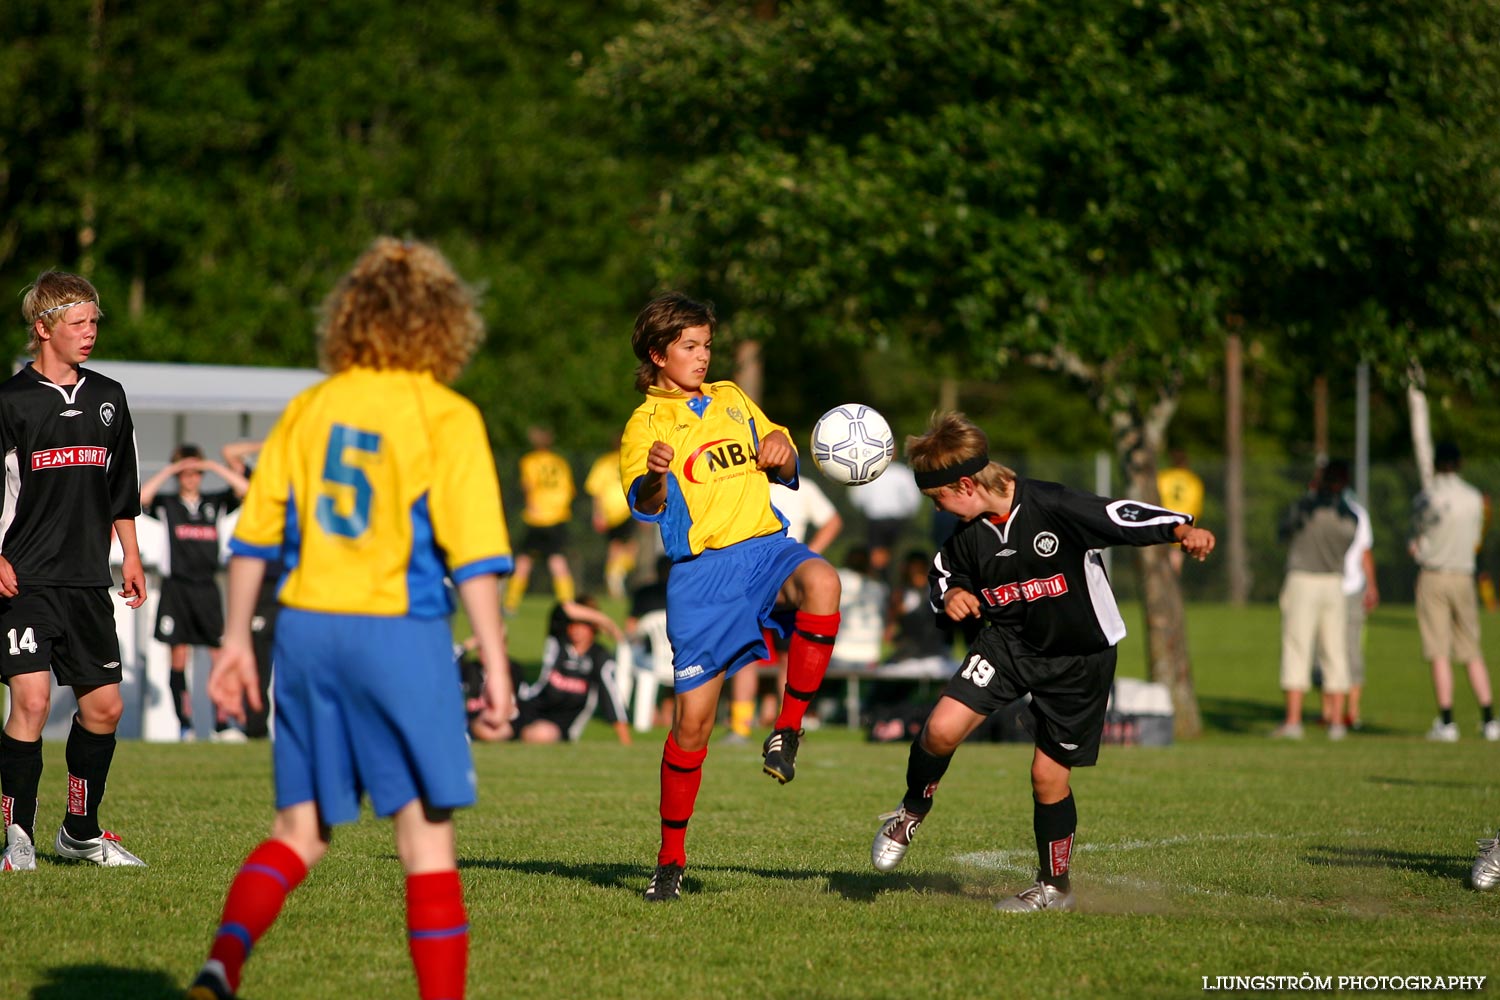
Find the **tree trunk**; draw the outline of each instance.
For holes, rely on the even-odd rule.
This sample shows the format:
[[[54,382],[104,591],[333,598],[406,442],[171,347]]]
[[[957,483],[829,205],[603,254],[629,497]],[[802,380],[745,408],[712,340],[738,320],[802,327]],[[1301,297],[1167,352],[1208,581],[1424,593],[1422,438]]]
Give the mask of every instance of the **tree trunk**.
[[[1243,362],[1242,343],[1239,334],[1231,332],[1226,338],[1225,359],[1225,557],[1227,565],[1229,603],[1237,608],[1248,604],[1251,583],[1245,525],[1243,419]]]
[[[1201,736],[1202,722],[1197,702],[1186,635],[1184,605],[1179,578],[1171,568],[1167,545],[1158,545],[1136,549],[1142,587],[1147,648],[1151,680],[1169,686],[1174,710],[1174,736],[1181,741]],[[1162,397],[1144,415],[1133,408],[1118,408],[1110,416],[1115,431],[1116,453],[1125,477],[1125,495],[1159,503],[1156,481],[1157,457],[1164,445],[1166,429],[1176,408],[1176,398]]]
[[[738,343],[735,348],[735,370],[734,381],[750,398],[758,404],[762,403],[764,376],[760,341],[746,340]]]
[[[1313,423],[1314,439],[1313,443],[1315,463],[1320,470],[1329,458],[1329,390],[1327,374],[1319,374],[1314,377],[1313,386]]]

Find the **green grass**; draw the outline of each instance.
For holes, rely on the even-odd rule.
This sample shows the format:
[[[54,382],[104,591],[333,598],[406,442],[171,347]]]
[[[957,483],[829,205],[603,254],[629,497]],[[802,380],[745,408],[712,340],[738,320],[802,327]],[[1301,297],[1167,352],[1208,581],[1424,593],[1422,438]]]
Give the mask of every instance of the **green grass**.
[[[1147,997],[1201,995],[1203,975],[1500,975],[1500,895],[1477,895],[1464,887],[1475,839],[1500,825],[1499,746],[1475,739],[1473,698],[1459,681],[1462,743],[1436,746],[1423,740],[1433,703],[1409,608],[1380,609],[1369,632],[1368,732],[1331,745],[1314,728],[1300,745],[1264,739],[1279,714],[1276,609],[1193,606],[1191,643],[1209,736],[1166,749],[1106,747],[1100,766],[1074,774],[1081,824],[1075,870],[1081,913],[1002,918],[990,905],[1025,884],[1034,865],[1026,746],[972,744],[961,749],[909,858],[897,874],[877,875],[867,863],[876,814],[894,806],[904,785],[905,747],[868,745],[839,728],[809,734],[796,781],[783,788],[761,775],[754,748],[713,747],[689,838],[690,864],[681,903],[650,907],[639,899],[654,857],[660,732],[623,748],[599,725],[576,747],[478,746],[482,803],[460,815],[461,868],[472,927],[471,997],[678,998]],[[38,872],[0,879],[0,904],[9,932],[0,948],[0,997],[161,999],[177,995],[203,958],[231,874],[268,827],[270,780],[266,746],[121,744],[104,815],[152,868],[108,871],[56,864],[44,842]],[[247,966],[245,998],[415,997],[403,936],[402,878],[387,824],[370,819],[338,831],[331,854],[294,896]],[[43,788],[44,831],[62,811],[61,747],[50,746]],[[1127,639],[1121,672],[1140,675],[1140,640]],[[516,644],[531,641],[518,618]]]

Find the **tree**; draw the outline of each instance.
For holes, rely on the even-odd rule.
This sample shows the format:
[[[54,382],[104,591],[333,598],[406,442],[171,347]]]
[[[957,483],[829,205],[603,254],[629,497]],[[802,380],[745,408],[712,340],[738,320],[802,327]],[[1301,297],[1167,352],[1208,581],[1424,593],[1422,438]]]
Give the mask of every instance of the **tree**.
[[[1333,349],[1405,368],[1410,355],[1466,358],[1476,373],[1493,370],[1495,189],[1495,5],[1459,1],[1373,7],[1352,2],[1236,3],[932,0],[784,2],[776,19],[757,19],[738,5],[670,0],[661,16],[617,40],[587,80],[591,91],[636,125],[636,141],[675,153],[677,164],[652,227],[658,276],[711,288],[738,334],[775,342],[796,335],[872,349],[893,338],[972,371],[999,373],[1017,362],[1070,374],[1108,423],[1130,494],[1154,498],[1154,464],[1184,385],[1217,367],[1232,314],[1305,363]],[[1141,550],[1151,676],[1173,686],[1179,736],[1195,736],[1200,726],[1184,636],[1181,592],[1160,550]]]

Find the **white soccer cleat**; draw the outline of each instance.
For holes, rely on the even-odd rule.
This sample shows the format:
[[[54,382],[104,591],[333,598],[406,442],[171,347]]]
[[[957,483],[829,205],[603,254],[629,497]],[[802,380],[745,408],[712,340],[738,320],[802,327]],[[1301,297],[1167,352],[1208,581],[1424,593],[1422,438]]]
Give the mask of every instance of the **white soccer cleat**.
[[[1459,726],[1454,722],[1444,723],[1439,716],[1434,721],[1426,736],[1429,741],[1437,742],[1454,743],[1458,742],[1460,738]]]
[[[910,812],[902,805],[896,811],[879,816],[882,825],[873,842],[871,852],[872,863],[876,870],[889,873],[900,864],[910,846],[912,837],[926,817]]]
[[[996,904],[995,909],[1000,912],[1028,913],[1046,910],[1071,911],[1075,909],[1075,900],[1071,889],[1065,891],[1038,879],[1034,884],[1015,895]]]
[[[1491,891],[1500,885],[1500,832],[1495,839],[1476,841],[1479,849],[1471,871],[1471,883],[1474,889],[1480,891]]]
[[[1492,742],[1500,741],[1500,719],[1492,719],[1481,726],[1481,734],[1485,740]]]
[[[103,867],[124,867],[131,866],[146,867],[146,863],[121,846],[120,838],[111,831],[103,831],[99,837],[88,840],[78,840],[71,837],[64,828],[60,826],[55,843],[56,853],[62,858],[93,863]]]
[[[30,838],[19,825],[11,824],[6,828],[6,845],[3,855],[0,859],[0,871],[30,871],[36,869],[34,846]]]

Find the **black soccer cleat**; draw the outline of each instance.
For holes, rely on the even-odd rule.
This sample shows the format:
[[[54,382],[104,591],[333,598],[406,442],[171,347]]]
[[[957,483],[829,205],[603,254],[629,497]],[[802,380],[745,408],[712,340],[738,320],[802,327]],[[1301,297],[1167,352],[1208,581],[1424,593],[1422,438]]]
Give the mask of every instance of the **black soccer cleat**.
[[[803,730],[783,728],[774,730],[766,740],[763,746],[764,761],[762,770],[782,784],[790,782],[795,777],[795,763]]]
[[[222,964],[215,960],[209,960],[204,966],[187,991],[185,1000],[237,1000],[234,994],[229,988]]]
[[[665,902],[679,900],[681,893],[681,884],[684,872],[683,866],[674,863],[658,864],[644,893],[644,899],[648,902]]]

